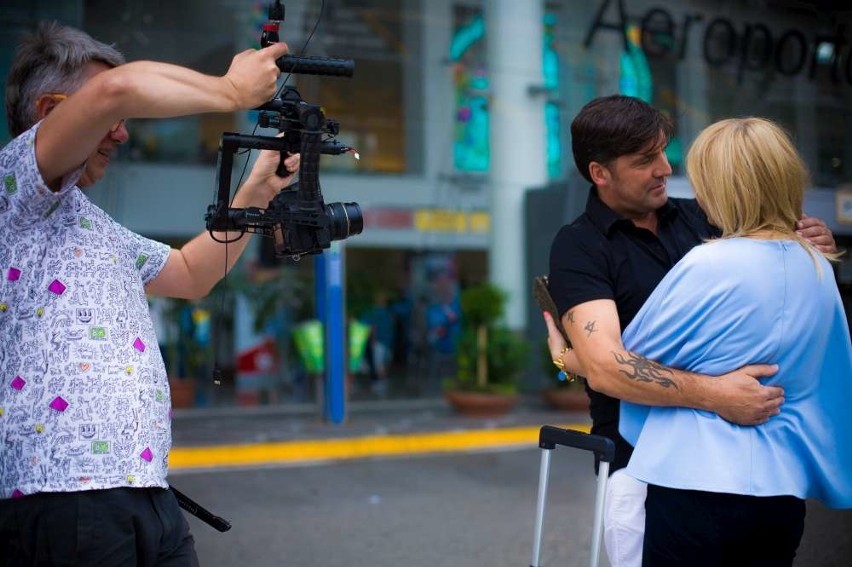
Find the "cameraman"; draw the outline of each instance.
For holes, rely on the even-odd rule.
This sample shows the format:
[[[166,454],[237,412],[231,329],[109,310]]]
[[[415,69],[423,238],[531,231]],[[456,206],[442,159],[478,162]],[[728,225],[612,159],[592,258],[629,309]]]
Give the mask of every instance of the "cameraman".
[[[159,118],[254,108],[273,97],[280,72],[274,61],[288,52],[285,43],[237,54],[224,77],[207,76],[179,66],[148,61],[125,63],[121,53],[76,29],[45,22],[19,45],[6,85],[7,117],[13,140],[0,151],[0,242],[0,490],[0,557],[10,564],[121,566],[198,564],[193,538],[166,479],[171,438],[169,385],[147,305],[146,294],[186,298],[204,297],[240,256],[249,238],[243,238],[226,248],[205,232],[177,250],[128,231],[95,205],[80,191],[101,179],[117,146],[129,139],[125,118]],[[265,152],[236,196],[234,207],[263,206],[291,179],[276,176],[277,152]],[[288,171],[298,169],[298,155],[287,159]]]

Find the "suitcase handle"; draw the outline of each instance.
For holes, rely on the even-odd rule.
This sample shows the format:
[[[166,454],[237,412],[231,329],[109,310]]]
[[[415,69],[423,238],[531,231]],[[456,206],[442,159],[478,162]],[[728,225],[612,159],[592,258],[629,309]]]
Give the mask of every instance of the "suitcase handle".
[[[611,463],[615,456],[615,448],[614,443],[611,439],[601,436],[568,429],[562,429],[554,426],[546,425],[541,427],[539,437],[539,445],[541,449],[553,450],[556,445],[560,445],[594,452],[600,461]]]
[[[551,451],[560,445],[594,452],[600,463],[597,479],[597,488],[595,498],[594,520],[590,556],[590,567],[597,567],[599,558],[603,531],[603,517],[606,488],[609,472],[609,467],[615,456],[615,446],[612,440],[603,436],[546,425],[540,428],[539,446],[542,450],[537,504],[531,567],[540,567],[540,555],[545,504],[549,475]]]

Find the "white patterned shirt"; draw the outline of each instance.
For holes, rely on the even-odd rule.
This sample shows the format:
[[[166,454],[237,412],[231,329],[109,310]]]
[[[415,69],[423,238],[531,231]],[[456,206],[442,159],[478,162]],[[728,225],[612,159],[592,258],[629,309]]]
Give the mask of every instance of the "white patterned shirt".
[[[166,372],[150,316],[143,285],[156,277],[167,261],[170,247],[135,234],[120,225],[83,195],[76,185],[83,168],[63,179],[61,190],[53,193],[43,181],[35,159],[36,125],[0,150],[0,396],[0,498],[18,497],[39,492],[62,492],[130,486],[166,487],[167,456],[171,444],[170,401]]]

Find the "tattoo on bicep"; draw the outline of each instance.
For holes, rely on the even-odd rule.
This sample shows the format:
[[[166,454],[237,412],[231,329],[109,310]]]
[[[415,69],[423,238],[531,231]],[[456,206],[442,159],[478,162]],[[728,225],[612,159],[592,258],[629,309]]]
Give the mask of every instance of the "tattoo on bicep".
[[[585,326],[584,329],[587,333],[587,337],[591,336],[592,333],[597,331],[596,327],[595,329],[596,321],[592,320],[593,321],[588,321]]]
[[[574,314],[573,310],[569,311],[568,310],[567,315],[568,321],[570,325],[573,325],[574,321]]]
[[[671,387],[678,389],[677,385],[669,376],[673,375],[673,371],[658,363],[632,353],[628,353],[628,357],[621,356],[618,352],[613,352],[615,359],[621,367],[620,372],[626,375],[629,379],[641,382],[651,382],[656,383],[665,388]]]

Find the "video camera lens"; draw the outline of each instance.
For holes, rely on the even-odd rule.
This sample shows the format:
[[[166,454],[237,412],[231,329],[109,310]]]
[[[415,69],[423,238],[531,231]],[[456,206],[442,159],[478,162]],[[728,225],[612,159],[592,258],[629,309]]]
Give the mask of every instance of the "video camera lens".
[[[336,202],[326,204],[326,212],[329,217],[329,229],[331,240],[341,240],[353,235],[362,233],[363,228],[363,217],[362,212],[358,204],[354,202],[342,203],[344,202]]]

